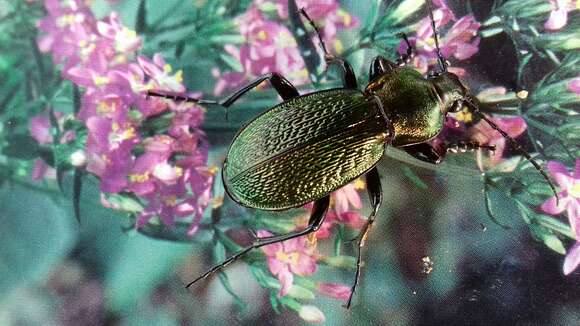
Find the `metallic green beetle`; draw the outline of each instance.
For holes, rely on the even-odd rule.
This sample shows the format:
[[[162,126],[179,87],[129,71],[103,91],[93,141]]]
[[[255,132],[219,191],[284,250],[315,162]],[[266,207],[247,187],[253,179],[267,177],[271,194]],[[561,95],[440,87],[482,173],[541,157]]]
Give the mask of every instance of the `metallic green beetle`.
[[[316,31],[325,55],[326,64],[338,64],[343,72],[343,88],[315,92],[301,96],[293,85],[281,75],[273,72],[260,77],[219,104],[227,108],[243,95],[267,79],[284,100],[251,121],[237,133],[228,151],[222,174],[225,188],[230,197],[241,205],[263,210],[281,210],[301,206],[312,201],[314,205],[308,226],[302,230],[286,234],[256,239],[252,244],[211,269],[192,282],[188,286],[224,267],[253,249],[315,232],[322,225],[329,203],[329,194],[364,174],[373,210],[358,237],[357,267],[354,283],[346,307],[350,306],[359,279],[361,263],[361,250],[382,201],[380,179],[376,166],[383,154],[386,146],[400,147],[417,158],[435,164],[440,163],[447,150],[474,150],[480,148],[491,148],[472,141],[463,141],[449,144],[444,150],[432,148],[427,142],[439,134],[443,127],[448,112],[457,112],[465,105],[499,132],[518,150],[522,152],[547,177],[543,171],[516,142],[479,111],[468,91],[455,74],[448,72],[446,62],[440,53],[437,34],[429,5],[440,70],[432,73],[426,78],[407,64],[413,57],[413,49],[406,36],[402,35],[408,50],[394,63],[380,56],[374,59],[370,69],[370,81],[364,91],[359,90],[355,74],[347,61],[328,54],[316,26],[304,11],[300,11]],[[291,20],[295,28],[302,31],[296,35],[306,35],[298,43],[311,44],[299,16]],[[201,103],[213,103],[209,101],[149,92],[151,95]],[[289,12],[299,12],[293,0],[289,2]]]

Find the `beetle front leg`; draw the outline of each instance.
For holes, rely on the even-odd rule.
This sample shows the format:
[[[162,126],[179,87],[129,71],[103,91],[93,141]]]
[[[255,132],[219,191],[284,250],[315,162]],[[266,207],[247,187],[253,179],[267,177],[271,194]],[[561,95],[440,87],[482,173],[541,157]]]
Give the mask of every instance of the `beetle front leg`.
[[[361,272],[362,256],[362,250],[365,245],[368,234],[373,224],[383,199],[383,195],[380,180],[380,176],[376,167],[373,167],[366,175],[367,188],[369,193],[372,211],[358,237],[358,247],[355,279],[352,287],[351,292],[345,307],[350,308],[352,300],[358,284]]]
[[[403,38],[403,39],[407,46],[406,53],[400,55],[396,62],[397,66],[404,66],[410,63],[412,62],[410,61],[414,58],[415,52],[415,51],[413,47],[410,43],[405,33],[402,32],[396,35],[400,36],[399,37]]]
[[[374,58],[370,67],[369,74],[369,83],[381,76],[394,70],[399,66],[395,63],[379,55]]]
[[[198,281],[205,278],[218,271],[240,258],[252,250],[268,245],[281,242],[309,234],[318,230],[324,221],[330,202],[330,198],[328,195],[315,201],[311,214],[308,225],[305,229],[281,235],[261,238],[257,238],[250,246],[246,247],[240,251],[219,264],[214,266],[205,273],[185,286],[189,287]]]
[[[488,150],[493,152],[495,149],[495,145],[482,145],[475,141],[455,141],[457,142],[448,143],[440,145],[440,149],[437,149],[428,143],[422,143],[403,147],[404,150],[411,155],[416,158],[423,161],[434,164],[440,164],[448,153],[462,153],[483,149]]]
[[[427,143],[422,143],[418,144],[402,147],[407,153],[416,158],[427,163],[438,164],[442,162],[446,154],[447,150],[439,151],[434,148],[431,144]]]

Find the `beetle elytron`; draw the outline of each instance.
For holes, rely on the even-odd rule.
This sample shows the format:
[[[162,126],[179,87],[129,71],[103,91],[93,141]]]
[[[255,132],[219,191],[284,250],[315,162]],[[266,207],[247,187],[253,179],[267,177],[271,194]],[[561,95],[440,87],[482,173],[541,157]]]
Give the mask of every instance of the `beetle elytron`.
[[[370,67],[370,80],[364,91],[359,90],[355,74],[347,61],[329,54],[315,25],[302,8],[300,11],[317,33],[327,64],[338,64],[343,72],[343,87],[301,95],[289,81],[277,73],[271,73],[261,76],[220,103],[185,97],[151,92],[147,94],[182,101],[219,104],[227,108],[251,89],[268,80],[284,101],[254,119],[238,132],[228,151],[223,171],[224,186],[232,199],[242,205],[263,210],[281,210],[300,206],[315,201],[307,227],[299,231],[257,239],[249,246],[212,268],[187,286],[214,273],[253,249],[316,232],[322,224],[330,202],[330,193],[364,174],[373,210],[358,236],[358,250],[355,279],[346,307],[350,306],[360,275],[362,248],[382,201],[382,191],[376,166],[387,145],[399,147],[416,158],[435,164],[440,163],[446,153],[432,147],[427,142],[437,136],[442,129],[447,113],[460,111],[465,106],[499,132],[541,172],[555,192],[554,187],[541,167],[509,136],[481,113],[467,89],[454,74],[447,71],[447,64],[440,52],[431,6],[427,1],[435,42],[439,68],[426,78],[407,64],[413,57],[414,51],[406,36],[402,35],[408,50],[393,63],[381,56],[375,57]],[[447,150],[491,148],[470,140],[447,145]],[[308,39],[305,27],[300,19],[292,19],[293,27]],[[298,12],[295,0],[289,0],[289,12]]]

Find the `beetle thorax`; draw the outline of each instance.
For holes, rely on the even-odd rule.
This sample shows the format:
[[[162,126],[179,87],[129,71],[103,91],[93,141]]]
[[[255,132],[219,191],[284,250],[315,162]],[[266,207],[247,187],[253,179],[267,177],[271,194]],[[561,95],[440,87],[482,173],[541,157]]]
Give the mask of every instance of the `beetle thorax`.
[[[366,95],[376,97],[381,104],[387,117],[393,125],[395,130],[394,146],[404,146],[427,141],[437,135],[442,128],[445,114],[441,108],[443,103],[433,82],[424,78],[421,74],[413,69],[404,67],[392,71],[378,78],[368,85],[365,91]]]

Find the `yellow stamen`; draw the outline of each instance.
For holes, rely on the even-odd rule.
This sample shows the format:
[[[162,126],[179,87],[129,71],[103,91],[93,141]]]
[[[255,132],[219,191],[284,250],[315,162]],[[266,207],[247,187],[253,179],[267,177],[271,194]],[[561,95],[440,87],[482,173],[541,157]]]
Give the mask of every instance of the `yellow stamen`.
[[[166,73],[170,73],[172,71],[172,67],[168,64],[165,64],[163,67],[163,71]]]
[[[164,198],[164,203],[168,206],[175,206],[177,203],[177,197],[173,195],[172,195]]]
[[[182,83],[183,81],[183,72],[184,71],[180,70],[176,72],[175,77],[175,78],[178,83]]]
[[[266,40],[267,38],[267,33],[263,30],[261,30],[261,31],[257,33],[257,36],[256,34],[258,40]]]
[[[108,77],[102,76],[96,76],[92,78],[95,85],[99,87],[107,84],[111,81],[110,80]]]
[[[366,185],[364,181],[360,178],[359,178],[354,181],[354,185],[355,189],[360,190],[362,190],[366,188]]]
[[[147,181],[148,179],[149,181],[149,172],[146,172],[142,174],[131,174],[129,175],[129,179],[131,182],[138,183],[142,183]]]
[[[577,182],[571,187],[569,192],[572,197],[576,198],[580,198],[580,182]]]
[[[297,252],[286,253],[283,251],[279,251],[277,252],[276,253],[276,260],[280,260],[279,261],[288,263],[293,265],[297,265],[299,257],[299,253]]]

